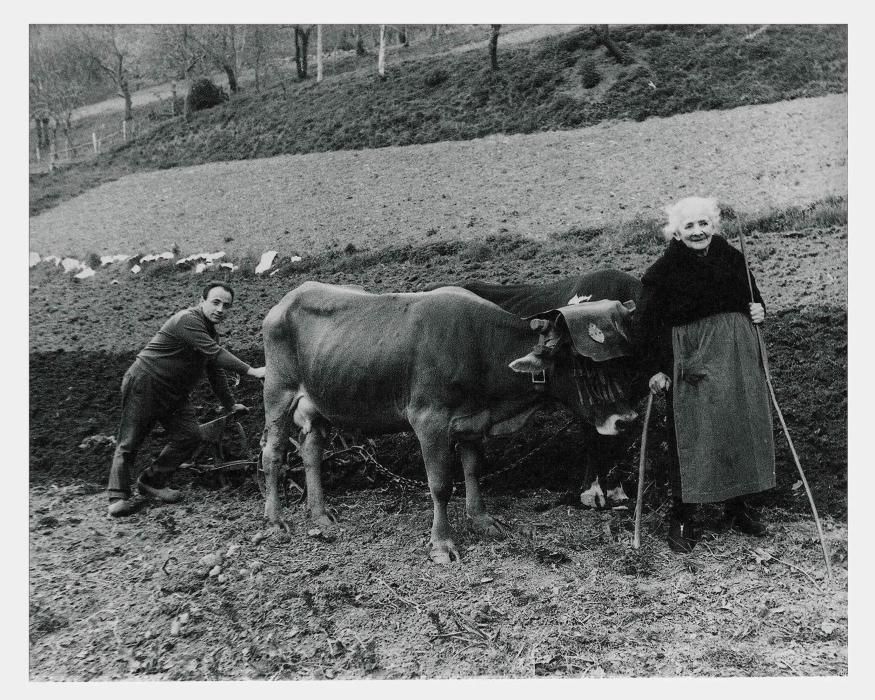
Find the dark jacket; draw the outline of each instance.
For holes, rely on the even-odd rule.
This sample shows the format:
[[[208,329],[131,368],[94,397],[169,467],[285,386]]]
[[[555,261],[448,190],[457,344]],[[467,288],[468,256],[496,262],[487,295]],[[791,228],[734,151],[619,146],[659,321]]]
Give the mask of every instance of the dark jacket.
[[[235,404],[222,369],[232,370],[244,375],[250,367],[218,344],[219,336],[214,324],[208,320],[199,307],[193,307],[179,312],[166,321],[161,328],[138,355],[135,364],[152,376],[163,388],[169,401],[181,400],[186,397],[199,381],[205,372],[212,388],[227,411]]]
[[[715,234],[712,238],[706,256],[700,256],[678,240],[672,240],[664,253],[646,272],[642,279],[643,289],[635,327],[635,343],[642,370],[648,377],[660,371],[672,377],[673,360],[671,330],[673,326],[681,325],[713,315],[728,312],[748,314],[751,292],[742,254],[722,237]],[[762,297],[751,274],[754,301],[763,304]]]

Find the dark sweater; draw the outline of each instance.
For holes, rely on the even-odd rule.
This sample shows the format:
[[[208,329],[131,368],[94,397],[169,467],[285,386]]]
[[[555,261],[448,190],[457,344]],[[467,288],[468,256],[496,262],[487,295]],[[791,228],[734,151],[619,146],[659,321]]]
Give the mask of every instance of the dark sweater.
[[[643,370],[650,376],[660,371],[671,376],[673,365],[671,330],[673,326],[682,325],[719,313],[738,312],[748,315],[751,296],[743,255],[723,238],[715,235],[711,240],[706,256],[700,256],[678,240],[672,240],[665,252],[647,271],[642,279],[643,289],[640,307],[636,315],[635,342]],[[754,300],[762,305],[763,299],[751,274]]]
[[[183,399],[196,385],[206,371],[207,377],[216,395],[227,410],[233,406],[234,401],[222,368],[244,374],[251,368],[218,344],[219,337],[214,324],[208,320],[198,306],[178,312],[168,319],[139,354],[135,363],[156,379],[173,399]]]

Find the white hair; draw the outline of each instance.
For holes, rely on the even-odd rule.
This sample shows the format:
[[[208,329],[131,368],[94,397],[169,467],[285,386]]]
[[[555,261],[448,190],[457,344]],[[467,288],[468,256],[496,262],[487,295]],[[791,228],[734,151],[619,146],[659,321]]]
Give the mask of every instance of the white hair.
[[[668,215],[668,222],[662,229],[665,240],[671,240],[675,232],[680,230],[683,223],[692,219],[707,218],[715,228],[719,227],[720,219],[720,210],[716,198],[688,197],[666,206],[663,210]]]

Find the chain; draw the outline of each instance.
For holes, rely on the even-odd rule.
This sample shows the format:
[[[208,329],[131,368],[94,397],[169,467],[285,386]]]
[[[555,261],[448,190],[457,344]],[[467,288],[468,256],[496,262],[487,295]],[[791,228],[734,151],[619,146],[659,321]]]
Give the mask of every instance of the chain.
[[[516,468],[529,458],[544,449],[547,444],[575,423],[575,419],[571,419],[531,450],[509,465],[496,471],[482,476],[480,481],[489,481]],[[418,488],[429,484],[425,481],[411,479],[395,474],[378,462],[373,456],[369,454],[369,460],[378,472],[385,476],[392,482],[408,488]],[[457,480],[452,483],[456,486],[464,484],[464,480]]]
[[[405,489],[417,489],[429,486],[427,481],[408,478],[395,473],[381,464],[377,459],[373,445],[353,445],[330,451],[326,451],[324,461],[334,462],[337,466],[348,466],[358,463],[371,467],[393,484]],[[540,443],[509,465],[481,477],[481,481],[492,480],[515,469],[531,457],[542,451],[548,443],[557,437],[575,423],[575,419],[571,419]],[[212,466],[189,464],[184,467],[200,473],[242,466],[255,466],[258,471],[263,471],[259,460],[237,460]],[[454,486],[463,485],[465,479],[453,481]],[[298,471],[287,463],[285,471]]]

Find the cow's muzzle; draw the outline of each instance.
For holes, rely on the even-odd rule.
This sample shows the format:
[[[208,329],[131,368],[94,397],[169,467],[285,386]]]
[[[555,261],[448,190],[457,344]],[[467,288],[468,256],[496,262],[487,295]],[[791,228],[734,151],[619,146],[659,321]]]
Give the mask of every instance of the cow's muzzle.
[[[599,434],[612,436],[620,434],[626,431],[637,417],[637,413],[632,411],[622,414],[613,414],[606,419],[601,425],[596,426],[596,429]]]

